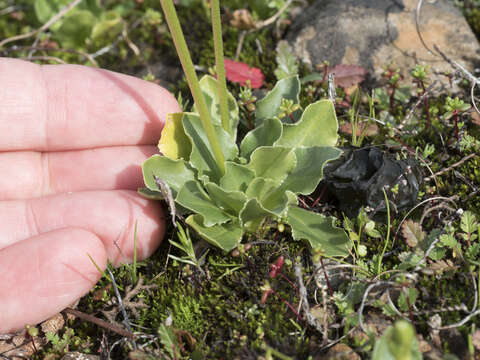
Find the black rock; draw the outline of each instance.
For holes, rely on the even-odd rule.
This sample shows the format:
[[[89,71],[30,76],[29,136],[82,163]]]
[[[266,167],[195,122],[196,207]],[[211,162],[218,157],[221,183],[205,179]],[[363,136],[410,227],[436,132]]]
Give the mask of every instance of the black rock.
[[[338,159],[327,163],[324,169],[324,181],[328,190],[338,201],[338,206],[349,218],[357,215],[361,207],[372,208],[375,215],[384,215],[386,211],[383,189],[386,191],[392,213],[412,207],[416,202],[420,184],[422,180],[421,170],[416,160],[412,158],[404,160],[396,160],[394,156],[375,147],[344,149],[343,155]]]

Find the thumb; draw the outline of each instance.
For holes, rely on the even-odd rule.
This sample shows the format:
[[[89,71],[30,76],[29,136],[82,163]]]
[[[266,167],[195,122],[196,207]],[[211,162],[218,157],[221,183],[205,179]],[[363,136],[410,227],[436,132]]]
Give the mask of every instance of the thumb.
[[[94,234],[81,228],[64,228],[39,235],[25,240],[0,250],[0,302],[2,309],[0,313],[0,334],[16,331],[28,324],[36,324],[52,316],[71,304],[90,290],[101,276],[99,272],[88,255],[92,257],[96,264],[102,269],[106,268],[107,257],[103,242]]]

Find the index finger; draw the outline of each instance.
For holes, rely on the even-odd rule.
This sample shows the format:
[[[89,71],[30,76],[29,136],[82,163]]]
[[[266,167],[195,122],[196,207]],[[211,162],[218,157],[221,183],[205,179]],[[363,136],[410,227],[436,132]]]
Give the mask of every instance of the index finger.
[[[161,87],[134,77],[99,69],[76,65],[39,65],[16,59],[0,58],[0,136],[0,151],[24,150],[45,151],[59,151],[123,145],[149,145],[157,142],[168,113],[181,111],[174,97]]]

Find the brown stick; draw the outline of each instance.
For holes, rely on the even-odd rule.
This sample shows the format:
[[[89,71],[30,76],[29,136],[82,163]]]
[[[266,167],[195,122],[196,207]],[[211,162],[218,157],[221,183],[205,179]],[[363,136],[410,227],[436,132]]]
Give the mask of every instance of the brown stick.
[[[79,311],[71,308],[67,308],[62,311],[77,317],[81,319],[95,324],[101,327],[133,340],[136,336],[132,333],[115,325],[93,316]]]

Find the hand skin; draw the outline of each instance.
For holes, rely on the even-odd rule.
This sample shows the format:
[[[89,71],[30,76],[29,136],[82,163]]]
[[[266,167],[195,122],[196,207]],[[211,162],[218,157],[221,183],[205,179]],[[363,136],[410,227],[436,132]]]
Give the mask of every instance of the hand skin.
[[[73,65],[52,65],[42,66],[19,60],[0,58],[0,171],[0,334],[19,330],[27,324],[34,325],[54,315],[88,292],[101,276],[88,256],[92,257],[97,265],[104,269],[108,260],[117,265],[133,258],[133,229],[137,220],[137,255],[140,260],[150,256],[158,246],[164,235],[164,212],[158,203],[145,200],[135,192],[142,184],[141,162],[157,152],[156,144],[168,113],[181,111],[176,100],[163,88],[136,78],[99,69]]]

